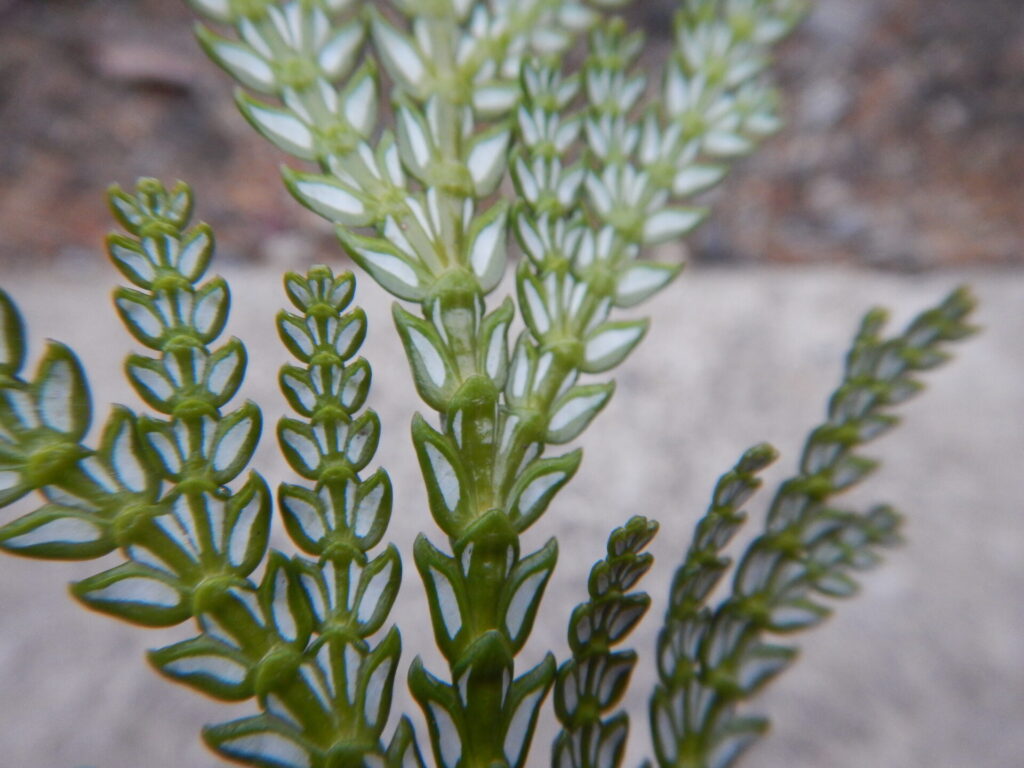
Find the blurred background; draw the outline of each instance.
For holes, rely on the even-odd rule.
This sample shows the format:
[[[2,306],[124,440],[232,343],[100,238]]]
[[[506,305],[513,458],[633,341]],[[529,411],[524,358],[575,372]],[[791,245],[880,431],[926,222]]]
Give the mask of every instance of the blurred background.
[[[867,454],[885,458],[885,469],[851,505],[887,500],[908,514],[907,545],[865,579],[865,590],[821,629],[797,639],[803,657],[754,707],[773,716],[773,732],[742,764],[754,768],[1013,768],[1024,765],[1024,266],[1024,11],[1019,0],[817,0],[812,16],[778,52],[786,128],[736,168],[713,197],[713,216],[687,243],[691,269],[649,306],[655,321],[648,339],[618,372],[618,394],[584,437],[584,465],[527,543],[532,549],[557,532],[563,554],[526,661],[550,647],[565,655],[564,622],[610,529],[637,512],[661,519],[662,531],[652,548],[660,564],[646,582],[655,606],[632,644],[642,653],[629,704],[635,715],[628,765],[635,765],[648,749],[644,695],[653,682],[650,655],[668,581],[717,477],[753,442],[770,439],[784,454],[769,480],[791,473],[804,433],[821,418],[826,395],[839,376],[842,351],[861,313],[872,304],[891,306],[898,324],[963,281],[979,294],[981,335],[960,347],[955,363],[929,377],[929,393],[906,409],[907,424]],[[24,309],[36,353],[47,336],[72,344],[86,362],[100,423],[109,401],[139,404],[119,373],[131,344],[109,306],[114,277],[100,250],[111,224],[102,199],[109,182],[131,185],[137,175],[187,179],[196,189],[198,215],[216,227],[220,252],[214,268],[230,279],[235,300],[229,331],[249,344],[250,376],[241,394],[264,405],[268,426],[283,408],[274,373],[285,357],[272,326],[281,270],[319,262],[346,266],[328,226],[293,203],[278,180],[279,155],[236,114],[228,80],[201,55],[191,36],[192,16],[178,0],[0,0],[0,283]],[[188,628],[145,632],[87,612],[68,599],[62,585],[98,571],[105,563],[53,564],[2,557],[0,566],[0,768],[222,768],[197,740],[200,725],[242,715],[156,677],[144,660],[145,649],[185,638]],[[406,428],[416,403],[382,292],[364,279],[358,296],[371,321],[364,353],[378,371],[371,402],[386,425],[378,457],[396,482],[395,517],[389,534],[406,554],[417,530],[432,530]],[[422,641],[427,616],[414,569],[409,567],[395,616],[407,630],[403,665],[419,652],[438,670],[438,654]],[[636,0],[633,16],[650,30],[653,48],[665,48],[671,0]],[[267,439],[255,463],[271,482],[292,479]],[[546,766],[551,727],[541,727],[530,766]],[[399,680],[395,710],[415,712]],[[763,515],[763,498],[750,507],[755,522]]]
[[[1024,152],[1024,14],[1017,0],[819,0],[815,14],[782,49],[776,71],[785,95],[786,129],[733,174],[719,194],[714,218],[694,240],[696,258],[719,263],[800,263],[865,264],[903,270],[942,266],[1007,265],[1024,263],[1024,205],[1021,201]],[[225,248],[246,261],[277,259],[284,250],[308,249],[308,238],[329,239],[326,226],[313,226],[277,183],[277,166],[283,160],[235,114],[229,81],[200,55],[191,35],[192,18],[184,3],[165,0],[0,0],[0,176],[0,262],[21,258],[50,259],[93,248],[108,226],[98,199],[111,181],[130,185],[138,175],[185,178],[204,192],[206,217],[216,222]],[[632,13],[649,27],[655,45],[664,45],[674,0],[640,0]]]

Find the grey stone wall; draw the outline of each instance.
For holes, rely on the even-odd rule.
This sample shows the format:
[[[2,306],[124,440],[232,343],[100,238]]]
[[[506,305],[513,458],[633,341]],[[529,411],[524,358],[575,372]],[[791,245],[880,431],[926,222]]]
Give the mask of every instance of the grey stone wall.
[[[531,537],[533,545],[556,533],[562,539],[562,558],[525,661],[550,647],[563,655],[566,611],[582,598],[588,565],[600,556],[607,531],[637,512],[659,519],[664,528],[652,547],[658,563],[647,584],[656,604],[634,643],[642,657],[629,700],[635,715],[629,765],[647,751],[644,693],[652,683],[651,651],[668,580],[715,480],[748,444],[770,439],[784,455],[769,477],[777,479],[794,466],[802,434],[821,416],[825,396],[838,377],[840,354],[862,311],[874,302],[892,306],[898,319],[936,300],[959,280],[972,282],[981,298],[984,333],[958,349],[955,363],[929,377],[929,392],[905,410],[907,424],[869,453],[885,458],[883,471],[855,501],[889,500],[908,515],[908,544],[865,580],[863,594],[842,606],[826,627],[795,640],[804,648],[801,660],[756,705],[773,716],[774,732],[747,757],[750,768],[1008,768],[1019,765],[1024,747],[1024,475],[1024,274],[1015,271],[897,277],[844,270],[695,270],[654,301],[651,336],[620,370],[617,396],[584,437],[584,465]],[[97,563],[51,564],[0,557],[0,764],[8,768],[210,768],[221,765],[197,741],[201,724],[242,715],[244,707],[223,707],[156,677],[143,660],[144,650],[185,636],[183,630],[143,631],[83,610],[66,596],[64,583],[96,571]],[[108,401],[135,401],[120,375],[120,361],[131,346],[108,305],[112,273],[94,256],[49,270],[0,266],[0,282],[27,310],[34,350],[47,335],[67,341],[83,354],[101,419]],[[365,279],[358,300],[370,313],[371,331],[365,352],[377,371],[371,401],[386,425],[378,460],[392,472],[397,492],[391,535],[406,555],[417,530],[432,530],[406,429],[416,403],[391,324],[387,299]],[[235,299],[230,331],[248,343],[252,365],[242,395],[264,404],[268,425],[283,408],[274,373],[285,357],[272,328],[273,309],[283,302],[274,271],[226,267]],[[438,654],[423,644],[429,634],[416,570],[409,568],[395,616],[406,630],[403,666],[419,651],[438,669]],[[256,464],[272,481],[288,476],[268,440]],[[548,765],[549,724],[541,728],[531,766]],[[751,505],[754,521],[763,515],[763,497]],[[395,708],[414,711],[403,693]]]

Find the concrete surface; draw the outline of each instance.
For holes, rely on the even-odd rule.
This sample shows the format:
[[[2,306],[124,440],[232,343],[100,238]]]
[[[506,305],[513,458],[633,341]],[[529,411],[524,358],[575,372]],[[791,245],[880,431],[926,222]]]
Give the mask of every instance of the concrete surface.
[[[863,310],[875,302],[893,307],[898,319],[937,300],[958,281],[971,282],[981,298],[984,334],[958,348],[955,363],[929,377],[929,392],[904,410],[907,424],[870,452],[887,460],[863,500],[889,500],[907,514],[909,544],[868,577],[862,595],[844,605],[824,628],[798,639],[804,656],[756,705],[773,716],[774,730],[743,762],[750,768],[1009,768],[1024,765],[1024,301],[1024,273],[1010,271],[904,276],[818,269],[793,271],[693,271],[650,304],[655,323],[649,338],[620,371],[618,395],[585,436],[586,459],[580,472],[528,539],[534,547],[556,532],[562,540],[561,561],[525,660],[538,657],[548,645],[563,655],[566,612],[582,598],[588,565],[601,555],[606,532],[636,512],[658,518],[664,527],[653,548],[659,563],[647,583],[656,605],[635,642],[643,657],[632,687],[633,735],[627,766],[636,764],[648,748],[645,698],[652,681],[651,650],[668,579],[715,480],[750,443],[770,439],[784,452],[772,478],[793,469],[801,436],[820,416],[847,340]],[[64,583],[99,570],[97,563],[55,564],[3,557],[0,568],[0,768],[212,768],[220,765],[197,740],[201,724],[239,716],[246,707],[223,707],[155,676],[143,659],[144,650],[184,636],[183,630],[143,631],[83,610],[65,595]],[[81,353],[90,373],[96,403],[136,402],[120,375],[120,360],[133,347],[109,308],[113,272],[94,256],[46,270],[0,265],[0,284],[15,296],[28,316],[34,352],[46,336],[65,340]],[[391,471],[397,491],[391,535],[406,554],[416,530],[431,530],[406,428],[415,404],[383,294],[365,279],[358,298],[369,314],[372,332],[364,351],[378,372],[371,400],[386,425],[378,460]],[[276,387],[276,368],[287,357],[272,328],[273,309],[284,303],[276,273],[222,265],[236,296],[230,330],[248,343],[252,366],[242,394],[264,404],[268,424],[284,406]],[[395,616],[407,630],[403,666],[418,651],[438,670],[437,652],[414,646],[428,636],[421,589],[410,566]],[[256,464],[272,481],[289,476],[267,441]],[[537,737],[531,766],[548,765],[549,726]],[[750,506],[757,521],[766,494]],[[412,709],[401,696],[395,709]]]

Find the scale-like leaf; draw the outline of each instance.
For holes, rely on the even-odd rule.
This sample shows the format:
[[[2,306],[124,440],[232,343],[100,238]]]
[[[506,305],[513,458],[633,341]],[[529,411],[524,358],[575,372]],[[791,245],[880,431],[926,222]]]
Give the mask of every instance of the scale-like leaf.
[[[548,422],[546,440],[553,444],[563,444],[576,438],[589,424],[611,397],[614,391],[614,382],[603,384],[575,386],[555,402],[551,409],[551,415]]]
[[[206,694],[225,701],[240,701],[252,696],[251,664],[248,658],[233,647],[205,635],[148,652],[149,661],[163,674],[174,680],[196,688]]]
[[[322,758],[318,749],[301,735],[292,724],[271,715],[263,714],[257,716],[244,718],[220,725],[206,727],[203,731],[203,739],[214,751],[226,758],[262,768],[313,768]]]
[[[187,595],[178,581],[164,572],[143,565],[128,562],[76,583],[72,587],[73,595],[91,608],[143,626],[162,627],[178,624],[190,617],[191,609]]]
[[[117,547],[108,522],[94,513],[55,504],[48,504],[37,510],[0,527],[0,547],[10,552],[38,558],[80,560],[96,558],[108,553]]]

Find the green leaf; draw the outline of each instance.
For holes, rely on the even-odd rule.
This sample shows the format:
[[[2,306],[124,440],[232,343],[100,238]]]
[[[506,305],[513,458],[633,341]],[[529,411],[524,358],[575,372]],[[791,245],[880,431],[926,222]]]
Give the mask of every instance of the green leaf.
[[[311,417],[317,408],[319,398],[310,381],[310,375],[307,370],[290,365],[284,365],[279,371],[279,385],[290,407],[302,416]]]
[[[531,341],[528,331],[523,331],[517,339],[510,364],[504,393],[506,401],[512,409],[530,410],[533,405],[532,400],[532,387],[537,366],[538,351],[536,345]]]
[[[795,648],[760,642],[758,642],[746,652],[737,674],[737,682],[742,688],[745,696],[751,696],[759,691],[792,663],[798,654]]]
[[[204,741],[218,754],[228,759],[245,763],[260,768],[309,768],[323,759],[320,751],[293,726],[283,720],[272,715],[264,714],[258,716],[242,718],[228,723],[204,727],[203,732]]]
[[[412,371],[414,384],[421,398],[435,410],[445,410],[459,383],[456,366],[439,333],[430,322],[416,317],[395,303],[392,308],[394,320],[404,346]]]
[[[345,458],[353,472],[358,472],[365,468],[372,459],[378,446],[380,435],[380,423],[378,415],[373,410],[365,412],[350,425],[344,449]]]
[[[300,648],[305,646],[312,628],[312,618],[309,605],[298,578],[299,575],[292,563],[280,552],[272,551],[268,559],[266,571],[259,587],[257,595],[263,614],[269,624],[275,628],[276,634],[286,642]]]
[[[485,372],[499,390],[505,387],[508,368],[508,331],[515,312],[515,306],[510,297],[506,297],[498,308],[484,317],[480,326],[477,368]]]
[[[251,473],[245,485],[227,500],[221,539],[224,543],[224,551],[233,571],[240,576],[247,576],[262,562],[268,545],[271,523],[271,500],[270,491],[264,479],[256,473]]]
[[[227,344],[213,352],[207,362],[204,373],[203,385],[211,397],[211,405],[218,409],[224,406],[237,394],[245,375],[247,364],[247,352],[241,341],[232,337]]]
[[[504,725],[504,751],[509,764],[513,768],[522,768],[526,761],[540,707],[553,682],[556,666],[554,658],[549,652],[542,662],[515,680],[511,686],[505,710],[508,714],[508,719]]]
[[[110,234],[107,239],[107,251],[114,264],[125,277],[137,286],[148,289],[152,287],[153,282],[158,272],[158,263],[153,260],[137,240],[117,234]]]
[[[468,261],[480,284],[481,291],[485,294],[496,288],[505,273],[508,208],[507,203],[501,202],[494,205],[474,221],[467,236],[468,248]]]
[[[428,123],[421,111],[408,101],[401,100],[395,108],[395,117],[397,145],[402,162],[407,171],[427,186],[432,186],[431,170],[437,160],[439,152]]]
[[[191,284],[196,284],[206,272],[214,251],[214,238],[212,230],[206,224],[200,223],[193,229],[183,234],[182,238],[165,237],[163,241],[168,251],[167,263],[175,270],[182,279]],[[144,248],[147,242],[144,238],[143,244]]]
[[[157,460],[161,473],[167,478],[180,482],[188,454],[188,437],[185,433],[184,425],[158,421],[144,416],[138,425],[145,443]]]
[[[296,358],[305,363],[310,363],[316,351],[317,340],[308,318],[300,318],[283,311],[278,314],[277,325],[280,338],[287,348]]]
[[[417,302],[424,300],[432,280],[429,274],[419,262],[386,241],[378,238],[362,237],[338,227],[338,235],[356,262],[377,282],[386,290],[401,299]]]
[[[542,339],[553,328],[555,315],[550,304],[550,298],[539,278],[530,271],[525,262],[521,262],[517,274],[518,302],[520,311],[527,326],[535,338]]]
[[[178,581],[167,573],[136,563],[128,562],[73,584],[71,589],[74,596],[90,608],[144,626],[158,627],[173,626],[191,617],[191,606],[187,595]]]
[[[0,547],[10,552],[31,557],[50,559],[85,560],[102,556],[113,550],[116,545],[107,522],[93,513],[57,504],[47,504],[41,508],[0,527]]]
[[[316,438],[313,428],[307,424],[292,419],[284,418],[278,422],[278,438],[281,449],[286,459],[293,470],[303,477],[312,480],[317,480],[323,464],[323,449]]]
[[[453,687],[444,683],[425,669],[420,658],[415,657],[409,671],[409,687],[425,713],[436,763],[443,768],[457,768],[461,757],[461,745],[466,743],[467,734],[458,703],[458,695]]]
[[[755,741],[766,733],[768,729],[768,722],[765,718],[753,717],[744,717],[729,720],[727,725],[715,733],[709,751],[708,764],[709,768],[730,768]]]
[[[83,461],[80,467],[91,479],[111,494],[118,494],[124,491],[141,495],[149,501],[155,501],[160,481],[158,466],[146,452],[143,443],[134,414],[123,406],[115,406],[104,428],[96,456]]]
[[[387,768],[426,768],[417,743],[415,733],[410,720],[407,716],[403,716],[400,721],[388,748],[386,762]]]
[[[645,246],[677,239],[697,226],[706,217],[706,211],[702,209],[692,208],[673,207],[661,210],[648,217],[643,228],[643,239]]]
[[[188,4],[199,13],[222,23],[229,23],[235,20],[234,7],[232,0],[187,0]]]
[[[673,179],[672,190],[674,194],[680,197],[686,197],[703,191],[717,184],[724,176],[727,171],[726,166],[703,164],[687,164],[678,171]]]
[[[401,559],[395,546],[390,544],[384,553],[370,561],[363,570],[354,597],[355,618],[360,636],[368,637],[380,629],[387,617],[395,600],[401,581]]]
[[[279,507],[287,531],[292,540],[304,551],[310,554],[318,555],[323,553],[326,539],[331,528],[320,496],[312,491],[299,486],[282,484],[278,491]]]
[[[546,442],[554,444],[563,444],[576,438],[589,424],[611,397],[614,391],[614,381],[602,384],[575,386],[559,398],[551,408],[547,427]]]
[[[392,627],[382,642],[368,654],[360,666],[356,697],[365,726],[378,740],[387,722],[390,709],[394,679],[401,652],[401,644],[399,632]]]
[[[517,532],[523,532],[533,524],[544,512],[556,494],[572,477],[578,468],[582,458],[582,451],[578,449],[560,457],[535,460],[529,465],[516,481],[509,494],[509,518]]]
[[[342,380],[337,397],[342,406],[349,412],[354,412],[363,407],[368,396],[372,376],[370,366],[366,360],[360,358],[346,366],[342,376]]]
[[[512,569],[505,581],[499,605],[499,615],[503,616],[504,628],[514,652],[518,652],[524,645],[532,629],[534,619],[547,583],[554,569],[558,553],[558,546],[556,540],[551,538],[542,549],[518,561]]]
[[[130,355],[125,362],[125,372],[133,389],[145,403],[158,412],[170,415],[173,411],[177,393],[175,383],[167,371],[162,361],[138,355]]]
[[[212,448],[209,458],[215,482],[225,484],[234,479],[250,461],[258,443],[262,427],[262,417],[258,405],[248,400],[242,407],[220,420],[213,435]]]
[[[376,50],[382,63],[392,78],[400,88],[414,94],[419,93],[426,85],[428,70],[422,54],[409,38],[384,19],[380,14],[374,13],[372,23],[372,32]]]
[[[350,79],[341,95],[342,106],[341,111],[349,125],[362,137],[370,138],[379,118],[379,112],[376,77],[378,72],[373,61],[368,59]]]
[[[32,387],[38,419],[42,425],[65,435],[75,441],[81,440],[88,430],[91,420],[91,398],[81,364],[70,348],[56,342],[50,342],[38,368]]]
[[[499,124],[473,137],[466,154],[465,163],[474,184],[475,193],[478,198],[483,198],[492,194],[504,175],[507,165],[508,150],[511,133],[510,128],[504,124]]]
[[[682,265],[672,265],[649,261],[637,261],[625,268],[617,277],[614,297],[616,306],[623,308],[629,308],[641,303],[662,289],[677,276],[682,269]]]
[[[426,590],[434,631],[434,636],[438,646],[447,659],[452,660],[458,658],[459,647],[457,643],[462,631],[469,600],[463,575],[456,560],[446,555],[435,547],[422,534],[417,537],[414,547],[415,561]]]
[[[329,221],[350,226],[365,226],[373,221],[373,215],[367,199],[362,191],[326,175],[303,173],[286,168],[282,171],[286,185],[294,197],[306,207]]]
[[[604,323],[592,331],[584,341],[584,362],[580,369],[587,373],[602,373],[620,364],[645,336],[649,326],[649,320],[621,321]]]
[[[347,24],[334,26],[331,35],[321,46],[317,56],[317,62],[321,70],[329,81],[335,82],[341,79],[351,71],[364,40],[365,29],[361,20],[357,18]]]
[[[366,552],[380,542],[389,524],[392,508],[393,491],[389,475],[382,469],[380,469],[358,486],[353,507],[350,511],[350,527],[361,549]]]
[[[457,537],[468,521],[473,510],[470,496],[471,488],[467,471],[452,441],[429,426],[420,415],[415,414],[412,426],[413,440],[425,482],[432,515],[440,528],[450,536]]]
[[[16,306],[8,294],[0,289],[0,386],[4,385],[5,379],[17,376],[23,366],[25,357],[24,339],[25,331],[24,323]]]
[[[176,681],[190,686],[215,698],[226,701],[240,701],[253,696],[252,679],[252,669],[249,659],[237,649],[211,637],[205,635],[150,651],[147,655],[150,662],[160,673]]]
[[[247,45],[233,41],[216,34],[204,26],[197,26],[196,35],[200,44],[210,58],[242,84],[259,92],[269,94],[276,94],[280,87],[273,69],[268,61]]]
[[[317,155],[314,135],[309,126],[291,111],[272,106],[256,100],[239,90],[236,94],[236,102],[243,115],[256,130],[278,148],[287,153],[304,160],[314,160]]]
[[[521,97],[521,93],[517,83],[510,81],[495,80],[488,83],[475,86],[471,95],[474,110],[480,118],[485,120],[498,119],[506,116],[513,110]]]

